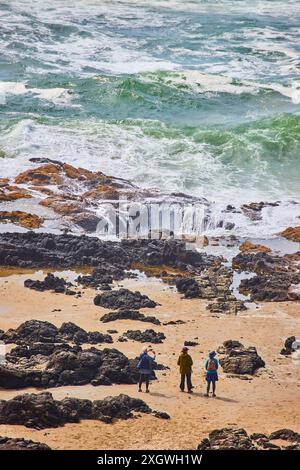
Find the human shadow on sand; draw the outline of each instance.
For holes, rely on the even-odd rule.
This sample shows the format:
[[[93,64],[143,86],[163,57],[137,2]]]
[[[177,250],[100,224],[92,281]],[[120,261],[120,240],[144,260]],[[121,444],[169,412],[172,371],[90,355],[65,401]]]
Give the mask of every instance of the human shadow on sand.
[[[232,403],[238,403],[238,401],[236,400],[225,397],[220,396],[212,397],[211,394],[208,398],[204,393],[200,393],[194,392],[189,396],[195,396],[207,399],[209,399],[213,398],[213,399],[222,401]]]

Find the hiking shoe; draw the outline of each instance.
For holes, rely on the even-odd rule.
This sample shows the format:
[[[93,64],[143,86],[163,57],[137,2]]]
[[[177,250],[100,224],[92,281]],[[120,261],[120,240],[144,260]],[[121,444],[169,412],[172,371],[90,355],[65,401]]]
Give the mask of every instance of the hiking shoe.
[[[205,397],[209,397],[209,394],[207,393],[204,394]]]
[[[149,389],[146,389],[146,393],[150,393]]]
[[[142,392],[142,389],[138,389],[138,392]]]
[[[212,397],[216,397],[216,394],[214,393],[213,392]]]
[[[188,390],[188,393],[191,394],[193,393],[193,390]]]

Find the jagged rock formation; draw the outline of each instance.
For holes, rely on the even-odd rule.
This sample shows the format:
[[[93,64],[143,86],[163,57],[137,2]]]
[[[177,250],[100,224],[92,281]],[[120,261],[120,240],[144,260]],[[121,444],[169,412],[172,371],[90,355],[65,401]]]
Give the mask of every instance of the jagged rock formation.
[[[265,363],[259,355],[258,355],[255,347],[251,347],[245,348],[240,342],[236,341],[228,340],[223,343],[223,347],[218,349],[219,354],[224,354],[225,356],[221,358],[219,362],[223,369],[225,373],[242,374],[246,374],[253,375],[256,371],[258,369],[265,366]]]
[[[127,270],[134,264],[149,266],[172,266],[184,272],[188,270],[197,273],[212,265],[220,266],[222,258],[186,249],[185,242],[173,240],[123,240],[119,242],[104,241],[94,237],[66,235],[56,235],[48,233],[37,233],[29,231],[25,233],[6,233],[0,234],[0,264],[6,266],[17,266],[27,268],[65,268],[87,266],[99,267],[105,265],[116,266],[120,269]]]
[[[0,365],[0,387],[11,389],[18,389],[28,387],[47,388],[68,385],[83,385],[89,383],[93,385],[110,385],[114,383],[121,384],[121,383],[130,384],[137,383],[139,375],[137,368],[137,359],[129,359],[117,349],[111,349],[107,348],[100,350],[93,348],[83,350],[78,346],[74,348],[61,348],[55,349],[51,354],[38,356],[31,355],[27,361],[22,357],[14,355],[12,361],[8,354],[9,363],[5,365]]]
[[[114,419],[130,419],[133,415],[133,411],[145,413],[150,413],[152,411],[144,401],[122,394],[115,397],[108,397],[102,400],[91,401],[86,399],[70,398],[66,398],[60,401],[54,400],[52,394],[48,392],[44,392],[39,394],[26,394],[17,396],[7,401],[3,400],[0,401],[0,424],[21,425],[31,428],[39,429],[54,428],[62,426],[66,423],[78,423],[82,419],[90,419],[102,421],[106,423],[112,423]]]
[[[146,316],[138,311],[125,309],[121,309],[121,310],[110,312],[102,316],[100,319],[103,323],[106,323],[119,320],[135,320],[139,321],[152,323],[158,325],[160,325],[160,321],[156,318],[153,316]]]
[[[203,439],[199,445],[197,450],[300,450],[300,435],[288,429],[284,429],[273,432],[268,436],[261,433],[254,433],[249,436],[245,430],[245,429],[224,428],[220,429],[217,429],[211,432],[208,438]],[[280,440],[286,441],[286,444],[278,444],[270,441]]]
[[[293,342],[296,341],[296,337],[294,336],[290,336],[285,340],[284,347],[279,354],[287,356],[291,355],[293,351],[292,346]]]
[[[147,295],[142,295],[139,291],[133,292],[127,289],[121,288],[121,289],[108,292],[103,292],[102,294],[98,294],[94,299],[94,304],[105,308],[116,309],[129,309],[152,308],[156,307],[157,303],[150,299]]]
[[[30,440],[26,440],[22,438],[12,438],[0,436],[0,451],[4,450],[13,451],[28,451],[39,450],[37,451],[46,450],[51,450],[51,449],[48,445]]]
[[[139,330],[128,330],[127,332],[123,333],[123,337],[125,337],[132,340],[137,341],[144,343],[146,342],[155,344],[162,343],[165,338],[166,338],[164,334],[160,332],[156,332],[152,329],[148,329],[144,331],[143,332]]]
[[[0,335],[0,339],[6,343],[13,343],[23,345],[28,345],[32,346],[37,343],[52,343],[52,347],[56,343],[61,343],[71,341],[77,344],[90,343],[88,344],[109,343],[113,343],[112,336],[98,332],[87,332],[82,328],[71,322],[64,322],[59,329],[54,325],[46,321],[34,320],[30,320],[23,323],[16,329],[10,329],[6,332]]]
[[[233,268],[239,271],[251,272],[256,273],[256,276],[242,280],[239,289],[242,294],[246,295],[250,294],[250,301],[288,301],[299,300],[300,296],[297,292],[293,292],[292,286],[300,283],[299,265],[299,261],[295,255],[291,256],[288,255],[283,257],[263,252],[246,252],[238,254],[233,260],[232,263]]]
[[[50,290],[59,293],[65,293],[70,295],[70,293],[76,294],[76,292],[69,289],[72,285],[72,283],[65,281],[65,279],[55,276],[51,273],[48,273],[43,281],[28,279],[24,281],[24,287],[25,287],[42,292],[46,290]]]

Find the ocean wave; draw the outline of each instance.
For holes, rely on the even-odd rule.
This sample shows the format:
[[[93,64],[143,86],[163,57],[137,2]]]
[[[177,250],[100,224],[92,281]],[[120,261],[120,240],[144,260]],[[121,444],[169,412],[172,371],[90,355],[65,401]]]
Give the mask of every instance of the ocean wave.
[[[7,165],[6,171],[16,174],[30,157],[48,157],[61,160],[116,176],[125,177],[142,186],[157,187],[172,191],[181,191],[204,197],[210,200],[225,200],[239,203],[268,198],[275,199],[287,197],[299,196],[298,178],[300,143],[300,116],[283,115],[275,118],[261,120],[228,128],[209,128],[197,126],[167,125],[158,121],[140,120],[101,120],[97,119],[64,121],[54,125],[53,120],[23,120],[17,123],[6,124],[0,134],[0,147],[7,153],[14,156],[15,163],[2,161],[2,165]]]
[[[68,89],[60,88],[30,88],[27,83],[21,82],[5,82],[1,81],[0,84],[0,93],[5,102],[6,95],[20,95],[31,94],[41,99],[53,102],[56,105],[69,105],[72,99],[72,95]]]

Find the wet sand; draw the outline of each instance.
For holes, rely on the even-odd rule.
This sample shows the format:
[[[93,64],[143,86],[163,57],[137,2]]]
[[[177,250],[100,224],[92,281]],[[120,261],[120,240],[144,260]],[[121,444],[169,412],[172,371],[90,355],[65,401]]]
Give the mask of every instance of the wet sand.
[[[118,421],[111,425],[93,421],[83,421],[78,424],[68,424],[61,428],[40,431],[14,425],[0,425],[0,435],[28,438],[48,444],[54,449],[195,449],[201,440],[213,429],[227,426],[242,427],[248,431],[269,433],[283,427],[300,432],[300,362],[279,355],[285,339],[291,335],[300,336],[299,302],[265,303],[241,313],[237,316],[211,314],[205,309],[207,302],[198,299],[188,300],[156,278],[142,278],[123,281],[118,284],[134,290],[139,290],[162,305],[152,309],[142,309],[142,313],[154,315],[163,322],[180,319],[187,323],[180,325],[159,326],[137,321],[124,320],[103,324],[98,320],[107,310],[93,305],[94,290],[84,289],[82,299],[49,292],[37,292],[23,287],[24,280],[29,277],[42,279],[45,275],[42,271],[31,273],[3,272],[0,278],[0,329],[14,328],[26,320],[35,319],[46,320],[58,326],[65,321],[72,321],[87,330],[105,332],[110,329],[116,329],[119,334],[113,334],[114,346],[129,357],[135,357],[143,347],[141,343],[130,341],[123,343],[117,341],[118,337],[128,329],[144,330],[149,328],[166,333],[164,344],[154,345],[159,363],[169,366],[170,370],[157,372],[158,381],[152,381],[150,394],[138,393],[136,385],[91,386],[72,386],[48,389],[58,400],[67,396],[94,399],[100,399],[107,396],[123,393],[144,399],[152,409],[169,412],[171,419],[166,421],[145,415],[126,421]],[[247,380],[229,377],[220,370],[216,399],[204,397],[205,387],[203,363],[208,351],[216,348],[228,339],[240,340],[245,346],[255,346],[266,363],[266,367]],[[198,346],[189,348],[194,361],[193,375],[194,395],[179,392],[179,375],[176,361],[184,340],[200,342]],[[39,391],[32,389],[20,390],[0,390],[0,399],[7,399],[21,393]]]

